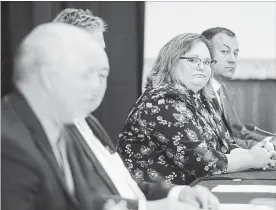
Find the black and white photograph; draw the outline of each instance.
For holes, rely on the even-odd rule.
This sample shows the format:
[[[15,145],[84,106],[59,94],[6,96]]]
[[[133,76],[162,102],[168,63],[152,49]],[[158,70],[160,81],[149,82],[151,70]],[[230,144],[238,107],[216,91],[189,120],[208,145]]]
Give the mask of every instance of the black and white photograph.
[[[276,210],[276,1],[1,1],[1,202],[1,209],[6,210]]]

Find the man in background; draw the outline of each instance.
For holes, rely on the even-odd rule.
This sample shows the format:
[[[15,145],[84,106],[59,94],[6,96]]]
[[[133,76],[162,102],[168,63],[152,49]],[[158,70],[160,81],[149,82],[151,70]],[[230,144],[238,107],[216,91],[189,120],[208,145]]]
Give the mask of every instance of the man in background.
[[[231,96],[225,82],[231,79],[235,72],[237,66],[237,62],[239,53],[239,44],[236,36],[234,32],[226,28],[220,27],[216,27],[205,30],[202,35],[211,42],[213,46],[212,53],[213,59],[218,62],[212,67],[213,74],[214,76],[212,82],[213,90],[215,91],[217,108],[221,112],[223,121],[228,128],[232,136],[235,137],[235,140],[238,145],[246,149],[249,149],[260,141],[261,141],[266,137],[246,130],[244,125],[239,118],[238,114],[233,105]]]
[[[76,26],[83,29],[89,33],[93,38],[102,48],[106,47],[103,34],[107,29],[107,25],[102,18],[93,15],[91,11],[87,9],[85,11],[81,9],[68,8],[63,10],[56,16],[56,17],[53,21],[53,22],[57,22],[64,23],[71,25]]]

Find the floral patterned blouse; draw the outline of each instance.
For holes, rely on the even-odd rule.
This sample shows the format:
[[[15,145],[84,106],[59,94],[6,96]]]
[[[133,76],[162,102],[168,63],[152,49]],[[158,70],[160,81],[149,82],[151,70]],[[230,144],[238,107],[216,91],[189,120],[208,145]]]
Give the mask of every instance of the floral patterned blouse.
[[[207,99],[200,91],[196,94],[192,91],[181,85],[172,87],[167,84],[157,89],[148,88],[136,102],[129,115],[125,126],[123,130],[119,135],[117,149],[129,171],[133,173],[136,179],[154,182],[163,180],[170,184],[179,184],[177,185],[189,184],[197,178],[217,174],[226,173],[228,162],[225,154],[229,154],[230,150],[237,147],[234,143],[221,119],[220,114],[214,109],[215,103]]]

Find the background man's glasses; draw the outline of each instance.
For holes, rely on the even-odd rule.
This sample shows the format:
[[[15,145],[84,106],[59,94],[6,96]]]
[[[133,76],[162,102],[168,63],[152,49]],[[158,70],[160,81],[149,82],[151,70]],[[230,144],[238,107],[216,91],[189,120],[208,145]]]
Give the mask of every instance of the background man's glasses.
[[[180,57],[180,59],[184,59],[188,60],[188,63],[189,61],[191,67],[195,69],[199,67],[201,63],[202,62],[204,67],[206,68],[209,67],[213,67],[217,62],[216,60],[212,60],[210,59],[202,61],[202,60],[200,58],[196,57]]]

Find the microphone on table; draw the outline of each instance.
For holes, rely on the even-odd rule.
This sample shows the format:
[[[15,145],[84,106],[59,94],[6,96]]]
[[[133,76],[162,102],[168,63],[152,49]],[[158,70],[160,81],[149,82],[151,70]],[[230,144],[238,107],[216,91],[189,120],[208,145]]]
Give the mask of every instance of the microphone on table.
[[[262,135],[267,136],[276,136],[276,133],[273,134],[273,133],[263,130],[251,124],[247,124],[249,125],[245,125],[245,128],[250,131],[255,132],[257,132]]]
[[[241,132],[239,133],[243,136],[248,136],[252,139],[256,140],[257,141],[262,141],[266,136],[265,134],[265,136],[255,133],[255,132],[248,129],[247,128],[246,126],[242,126],[238,124],[233,124],[233,128],[239,132]]]

